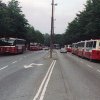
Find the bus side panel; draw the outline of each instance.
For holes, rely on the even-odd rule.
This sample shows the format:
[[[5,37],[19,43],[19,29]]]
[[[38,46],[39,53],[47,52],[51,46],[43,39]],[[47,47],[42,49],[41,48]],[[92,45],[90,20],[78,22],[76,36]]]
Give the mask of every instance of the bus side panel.
[[[2,47],[0,47],[0,54],[3,54],[4,52],[4,48]]]
[[[18,47],[10,47],[10,53],[15,54],[17,54],[18,53],[17,48]]]
[[[67,52],[72,52],[72,49],[71,48],[67,48]]]
[[[79,50],[78,52],[78,56],[83,57],[84,50]]]
[[[91,53],[92,52],[86,51],[85,50],[83,57],[90,59]]]
[[[91,59],[96,60],[100,60],[100,50],[92,50]]]

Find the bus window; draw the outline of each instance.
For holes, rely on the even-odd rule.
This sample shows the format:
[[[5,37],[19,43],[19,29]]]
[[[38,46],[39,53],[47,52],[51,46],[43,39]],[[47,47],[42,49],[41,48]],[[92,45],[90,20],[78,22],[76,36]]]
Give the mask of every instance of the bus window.
[[[87,42],[86,45],[86,47],[89,47],[89,42]]]
[[[99,48],[100,46],[100,41],[99,43]]]
[[[93,46],[93,48],[96,48],[96,41],[94,41]]]

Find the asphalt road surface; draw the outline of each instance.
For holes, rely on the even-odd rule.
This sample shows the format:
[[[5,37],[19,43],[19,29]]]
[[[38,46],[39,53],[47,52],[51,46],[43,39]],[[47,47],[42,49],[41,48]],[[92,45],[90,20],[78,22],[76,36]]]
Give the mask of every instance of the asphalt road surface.
[[[37,52],[28,51],[23,54],[15,55],[4,55],[0,56],[0,100],[100,100],[100,63],[92,62],[89,61],[85,59],[80,58],[70,53],[61,53],[57,50],[53,52],[53,57],[51,60],[49,57],[49,52],[47,51],[35,51]]]

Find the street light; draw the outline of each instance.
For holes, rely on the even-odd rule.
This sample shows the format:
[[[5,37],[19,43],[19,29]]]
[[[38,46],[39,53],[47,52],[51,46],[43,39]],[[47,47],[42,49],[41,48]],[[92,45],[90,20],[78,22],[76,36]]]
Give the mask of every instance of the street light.
[[[51,3],[52,7],[52,11],[51,22],[51,30],[50,43],[50,58],[52,58],[53,45],[53,41],[54,29],[54,6],[58,5],[56,4],[54,4],[54,0],[52,0],[52,5]]]

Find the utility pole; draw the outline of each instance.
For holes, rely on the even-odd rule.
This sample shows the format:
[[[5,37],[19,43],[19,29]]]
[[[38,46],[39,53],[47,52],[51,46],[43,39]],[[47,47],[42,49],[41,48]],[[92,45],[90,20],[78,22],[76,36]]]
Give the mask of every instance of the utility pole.
[[[52,10],[51,23],[51,30],[50,43],[50,58],[52,58],[53,46],[53,41],[54,29],[54,0],[52,0]]]

